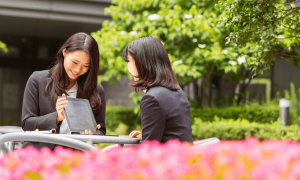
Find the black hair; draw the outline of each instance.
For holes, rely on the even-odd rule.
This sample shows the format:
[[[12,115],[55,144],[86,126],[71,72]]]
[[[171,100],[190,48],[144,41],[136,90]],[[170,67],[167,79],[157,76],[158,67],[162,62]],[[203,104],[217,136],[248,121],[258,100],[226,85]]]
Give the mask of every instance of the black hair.
[[[63,93],[67,94],[65,89],[70,83],[68,76],[64,68],[64,61],[63,50],[66,49],[66,53],[78,51],[85,51],[89,55],[90,59],[90,68],[86,73],[82,75],[77,78],[78,88],[77,93],[80,98],[88,99],[90,103],[92,109],[94,113],[100,112],[102,108],[101,102],[101,98],[97,90],[97,78],[99,70],[99,52],[98,45],[94,38],[89,35],[85,33],[76,33],[71,36],[61,47],[58,51],[56,55],[56,59],[55,64],[50,71],[50,80],[47,84],[45,90],[45,94],[50,98],[52,105],[55,106],[58,96],[62,96]]]
[[[162,43],[158,38],[151,36],[146,36],[137,39],[128,44],[124,50],[122,55],[125,62],[129,62],[128,57],[129,55],[134,59],[138,73],[138,80],[133,82],[135,84],[130,84],[136,92],[156,86],[162,86],[167,88],[171,90],[180,90],[179,85],[176,77],[173,72],[169,58],[167,52]]]

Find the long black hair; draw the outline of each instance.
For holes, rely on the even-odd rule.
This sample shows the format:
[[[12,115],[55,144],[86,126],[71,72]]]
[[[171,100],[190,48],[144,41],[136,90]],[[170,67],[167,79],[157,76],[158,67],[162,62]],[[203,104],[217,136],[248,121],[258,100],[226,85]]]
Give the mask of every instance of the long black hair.
[[[176,77],[173,72],[169,58],[167,52],[162,43],[158,38],[151,36],[147,36],[136,39],[127,45],[123,52],[123,60],[129,63],[128,56],[129,55],[134,59],[138,73],[138,80],[133,83],[135,84],[130,84],[136,92],[156,86],[162,86],[167,88],[171,90],[180,90],[179,85]]]
[[[94,38],[89,35],[85,33],[76,33],[69,38],[60,48],[56,55],[56,60],[54,65],[50,71],[50,79],[46,86],[45,90],[45,94],[50,98],[52,105],[55,106],[58,96],[60,96],[64,93],[67,94],[65,89],[70,83],[69,78],[64,68],[64,61],[63,50],[66,49],[66,53],[78,51],[85,51],[89,55],[90,61],[90,67],[88,71],[84,74],[78,77],[77,80],[78,85],[77,96],[81,98],[88,99],[90,103],[92,109],[94,113],[100,112],[102,108],[101,102],[101,98],[97,90],[97,77],[99,70],[99,52],[98,45]]]

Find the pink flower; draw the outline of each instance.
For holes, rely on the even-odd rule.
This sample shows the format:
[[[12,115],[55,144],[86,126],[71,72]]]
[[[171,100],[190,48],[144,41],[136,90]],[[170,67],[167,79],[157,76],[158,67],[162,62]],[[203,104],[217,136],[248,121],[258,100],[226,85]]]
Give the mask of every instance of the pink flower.
[[[260,142],[254,138],[249,138],[242,141],[223,141],[218,144],[207,146],[202,146],[192,149],[187,145],[176,140],[172,140],[162,145],[156,141],[149,141],[143,142],[140,146],[120,149],[113,149],[104,153],[100,153],[96,150],[85,152],[75,151],[58,147],[53,152],[46,148],[39,150],[29,147],[23,149],[19,149],[0,158],[0,175],[1,179],[15,180],[27,177],[34,177],[47,180],[54,179],[110,179],[114,180],[125,179],[162,179],[166,180],[181,179],[265,179],[300,179],[300,143],[289,141],[281,141],[273,140]]]

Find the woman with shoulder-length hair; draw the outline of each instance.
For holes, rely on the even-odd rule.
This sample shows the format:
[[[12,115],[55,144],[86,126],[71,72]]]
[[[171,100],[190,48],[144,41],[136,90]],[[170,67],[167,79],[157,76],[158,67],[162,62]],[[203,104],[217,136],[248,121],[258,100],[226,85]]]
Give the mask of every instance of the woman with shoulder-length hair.
[[[162,43],[159,39],[152,36],[145,36],[137,39],[128,44],[123,53],[123,58],[127,65],[128,70],[134,78],[134,84],[130,84],[136,92],[143,91],[143,89],[146,93],[142,98],[140,108],[141,123],[142,127],[142,132],[136,131],[131,132],[129,136],[134,137],[142,138],[142,140],[156,140],[163,143],[171,139],[177,139],[184,142],[188,142],[192,143],[192,133],[190,121],[190,106],[186,96],[180,87],[171,67],[171,64],[167,53]]]
[[[55,65],[49,70],[39,71],[35,71],[30,77],[26,85],[23,101],[22,114],[22,127],[24,131],[34,131],[35,129],[44,130],[56,129],[56,133],[70,134],[71,133],[67,126],[63,112],[63,110],[67,105],[66,96],[73,98],[79,98],[88,99],[96,121],[101,134],[106,134],[105,121],[105,99],[104,90],[100,83],[97,82],[97,77],[99,70],[99,51],[97,42],[90,35],[83,33],[76,33],[67,40],[57,52]],[[53,149],[55,145],[54,144],[35,142],[24,142],[23,147],[30,145],[32,145],[37,148],[47,147]],[[86,130],[85,134],[91,134],[91,131]],[[64,97],[58,99],[58,95]]]

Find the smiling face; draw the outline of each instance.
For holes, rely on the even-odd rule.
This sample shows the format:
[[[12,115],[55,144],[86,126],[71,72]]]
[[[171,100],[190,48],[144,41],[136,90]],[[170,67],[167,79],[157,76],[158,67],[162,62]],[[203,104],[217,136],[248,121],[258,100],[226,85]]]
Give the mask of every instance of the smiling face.
[[[134,59],[129,55],[131,54],[128,54],[128,58],[127,67],[130,74],[134,77],[134,81],[138,81],[139,77],[138,79],[138,73]]]
[[[64,62],[64,68],[71,82],[75,80],[81,75],[85,74],[89,69],[90,65],[90,58],[88,54],[84,51],[78,51],[66,53],[66,50],[63,50]]]

